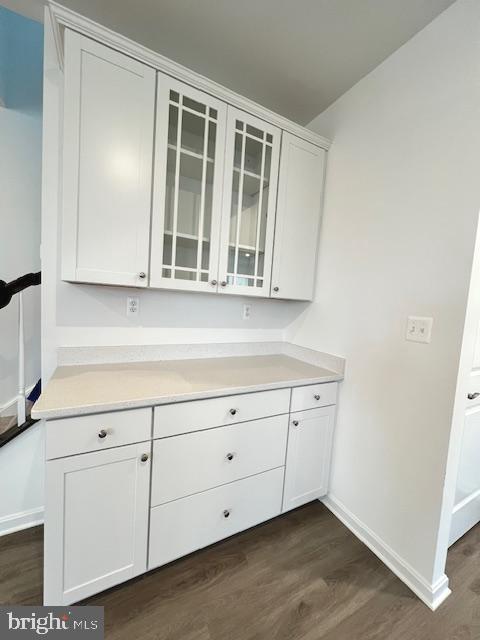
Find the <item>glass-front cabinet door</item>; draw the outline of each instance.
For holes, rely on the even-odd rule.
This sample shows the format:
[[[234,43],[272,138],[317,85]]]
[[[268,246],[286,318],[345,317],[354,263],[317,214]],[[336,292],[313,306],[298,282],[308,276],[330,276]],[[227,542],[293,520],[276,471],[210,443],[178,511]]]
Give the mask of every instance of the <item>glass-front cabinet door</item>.
[[[222,199],[222,185],[227,109],[226,104],[173,79],[158,73],[157,95],[154,188],[151,247],[151,286],[158,287],[203,291],[216,291],[218,276],[218,255]]]
[[[219,276],[219,292],[248,295],[269,296],[270,286],[277,189],[277,184],[281,130],[233,107],[228,107],[222,227],[220,249]]]

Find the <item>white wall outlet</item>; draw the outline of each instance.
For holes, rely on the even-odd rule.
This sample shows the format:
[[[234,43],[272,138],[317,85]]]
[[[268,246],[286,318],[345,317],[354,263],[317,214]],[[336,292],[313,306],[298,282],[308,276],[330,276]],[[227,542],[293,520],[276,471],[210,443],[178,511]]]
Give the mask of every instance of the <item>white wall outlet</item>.
[[[243,307],[242,316],[243,320],[249,320],[251,317],[251,304],[244,304]]]
[[[406,340],[423,343],[431,343],[431,338],[433,322],[433,318],[427,317],[409,316],[407,320],[407,325]]]
[[[127,308],[126,312],[128,317],[137,316],[139,315],[139,297],[132,297],[128,296],[127,299]]]

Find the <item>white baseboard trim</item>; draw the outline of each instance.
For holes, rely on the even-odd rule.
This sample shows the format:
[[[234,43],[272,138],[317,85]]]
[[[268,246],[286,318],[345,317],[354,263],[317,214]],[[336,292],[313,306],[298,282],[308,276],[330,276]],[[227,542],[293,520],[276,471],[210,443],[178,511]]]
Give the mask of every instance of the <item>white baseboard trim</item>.
[[[14,398],[6,402],[0,406],[0,417],[5,416],[16,415],[16,408],[18,397],[19,396],[15,396]],[[29,396],[33,389],[35,385],[33,384],[26,388],[25,393],[25,399]]]
[[[401,580],[433,611],[441,605],[451,592],[448,586],[448,578],[445,574],[434,584],[429,583],[412,567],[353,514],[335,497],[330,495],[321,500],[330,511],[358,538]]]
[[[40,508],[29,510],[6,516],[0,518],[0,536],[6,535],[31,527],[38,525],[43,524],[44,520],[44,508],[40,506]]]

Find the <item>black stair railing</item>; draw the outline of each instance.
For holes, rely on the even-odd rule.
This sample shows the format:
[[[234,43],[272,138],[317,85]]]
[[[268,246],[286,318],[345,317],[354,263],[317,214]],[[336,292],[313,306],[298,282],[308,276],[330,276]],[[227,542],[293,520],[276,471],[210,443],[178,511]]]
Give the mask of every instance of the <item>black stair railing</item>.
[[[31,286],[41,285],[41,272],[26,274],[8,283],[4,280],[0,280],[0,309],[6,307],[11,301],[13,296]],[[29,427],[37,421],[28,416],[23,424],[17,424],[14,418],[8,424],[7,428],[0,428],[0,448],[14,438],[22,433]],[[38,395],[40,387],[40,382],[38,382],[29,397],[29,400],[35,400]],[[0,415],[0,426],[2,420]],[[5,417],[3,420],[7,420]]]

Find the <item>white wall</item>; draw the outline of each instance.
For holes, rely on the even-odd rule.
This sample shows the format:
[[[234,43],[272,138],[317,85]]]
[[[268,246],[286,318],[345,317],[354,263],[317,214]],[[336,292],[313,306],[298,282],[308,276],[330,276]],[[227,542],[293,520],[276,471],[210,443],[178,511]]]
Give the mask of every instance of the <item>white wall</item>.
[[[437,537],[460,350],[480,197],[480,3],[476,0],[459,0],[311,123],[311,128],[334,139],[329,156],[316,300],[288,330],[289,340],[347,357],[346,378],[340,393],[332,479],[331,498],[340,504],[429,585],[440,579],[444,569],[434,569]],[[410,314],[435,317],[431,345],[405,342],[406,317]]]
[[[45,125],[48,135],[44,149],[44,198],[42,222],[42,268],[44,280],[43,317],[43,377],[48,379],[56,365],[56,349],[63,346],[233,342],[266,341],[282,340],[288,326],[307,307],[305,303],[212,294],[136,289],[67,283],[60,280],[61,247],[60,242],[61,218],[58,196],[57,181],[60,171],[58,150],[61,146],[61,96],[63,79],[56,60],[53,44],[47,36],[47,46],[52,52],[46,52]],[[132,320],[125,315],[128,295],[138,296],[140,300],[140,316]],[[251,317],[247,322],[242,317],[242,307],[247,301],[252,306]],[[47,35],[49,28],[47,19],[45,25]]]
[[[0,107],[0,279],[10,281],[30,271],[38,271],[40,267],[41,134],[42,130],[42,26],[5,9],[0,8],[1,39],[2,39],[0,70],[2,74],[2,91],[7,108]],[[0,532],[36,519],[42,505],[43,467],[42,440],[40,428],[35,426],[0,451],[0,466],[2,481],[0,496]],[[0,412],[15,413],[15,406],[9,407],[17,392],[17,298],[0,311]],[[26,382],[29,387],[40,378],[40,292],[38,287],[24,291],[26,355]]]

